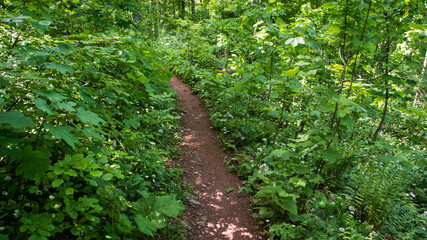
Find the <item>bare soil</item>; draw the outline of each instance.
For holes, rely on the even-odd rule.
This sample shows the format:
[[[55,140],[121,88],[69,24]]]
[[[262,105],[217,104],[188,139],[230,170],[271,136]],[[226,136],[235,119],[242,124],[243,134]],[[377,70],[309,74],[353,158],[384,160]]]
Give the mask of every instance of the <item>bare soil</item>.
[[[171,86],[179,96],[179,103],[184,112],[181,123],[183,139],[180,148],[183,158],[181,166],[184,170],[183,179],[194,187],[194,194],[184,213],[183,221],[189,228],[187,239],[208,240],[213,239],[224,240],[261,239],[266,239],[264,232],[257,225],[249,209],[251,204],[250,197],[242,193],[238,193],[241,182],[237,176],[227,171],[223,163],[233,156],[222,152],[216,140],[219,134],[212,129],[204,104],[175,76],[170,82]]]

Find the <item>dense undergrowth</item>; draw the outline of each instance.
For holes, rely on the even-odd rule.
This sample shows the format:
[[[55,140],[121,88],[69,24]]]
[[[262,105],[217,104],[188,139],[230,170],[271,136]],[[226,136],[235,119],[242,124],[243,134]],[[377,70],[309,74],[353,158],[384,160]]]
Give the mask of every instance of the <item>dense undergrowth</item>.
[[[155,50],[150,45],[150,39],[139,24],[134,24],[132,11],[140,11],[141,7],[136,1],[0,1],[0,93],[0,140],[1,144],[0,171],[0,239],[176,239],[182,237],[182,226],[170,224],[170,219],[183,213],[184,207],[180,199],[184,199],[184,192],[180,185],[180,170],[165,167],[165,162],[177,155],[177,116],[173,113],[176,106],[175,94],[169,87],[170,72],[163,69],[164,64]]]
[[[241,151],[241,156],[229,162],[230,168],[247,180],[245,190],[254,195],[257,216],[268,228],[271,239],[425,239],[427,219],[426,118],[425,88],[426,74],[426,47],[425,6],[419,1],[367,1],[352,0],[339,2],[303,1],[305,5],[284,1],[212,1],[210,7],[211,17],[196,23],[181,20],[170,25],[158,47],[164,50],[166,63],[205,101],[215,128],[219,129],[225,148]]]

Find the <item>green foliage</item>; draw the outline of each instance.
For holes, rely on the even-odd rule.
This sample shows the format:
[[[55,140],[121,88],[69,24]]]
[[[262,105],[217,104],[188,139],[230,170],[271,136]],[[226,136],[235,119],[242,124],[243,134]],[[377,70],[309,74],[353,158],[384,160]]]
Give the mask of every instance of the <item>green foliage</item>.
[[[143,34],[137,29],[144,28],[133,21],[133,15],[145,9],[135,1],[1,1],[0,33],[3,37],[0,43],[0,90],[1,94],[0,131],[1,152],[0,171],[2,199],[0,206],[0,239],[127,239],[156,238],[160,229],[168,229],[170,219],[179,216],[183,211],[184,194],[179,182],[180,170],[165,168],[165,162],[177,152],[177,117],[172,114],[176,103],[174,92],[168,87],[170,72],[163,69],[164,64]]]
[[[272,239],[425,239],[426,184],[425,169],[426,114],[425,110],[426,50],[425,5],[420,1],[368,1],[351,0],[338,2],[310,1],[210,1],[211,18],[194,24],[187,22],[176,28],[175,35],[162,37],[160,47],[165,53],[165,58],[175,73],[182,77],[205,102],[211,113],[211,121],[220,134],[224,147],[240,151],[241,155],[229,162],[231,168],[247,181],[246,190],[254,196],[256,216],[264,220]]]

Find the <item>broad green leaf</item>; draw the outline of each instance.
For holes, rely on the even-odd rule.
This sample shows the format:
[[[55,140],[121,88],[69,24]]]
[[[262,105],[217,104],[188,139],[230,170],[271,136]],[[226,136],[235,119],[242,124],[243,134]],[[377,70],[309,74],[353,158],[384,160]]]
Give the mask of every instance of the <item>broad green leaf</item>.
[[[43,100],[45,99],[38,98],[34,98],[32,99],[35,104],[36,107],[41,110],[46,112],[48,115],[52,115],[54,114],[51,110],[49,106],[47,105],[47,101]]]
[[[33,151],[31,147],[32,146],[27,146],[22,150],[17,151],[14,155],[18,158],[21,163],[21,165],[16,169],[17,173],[23,173],[24,177],[29,178],[27,179],[33,180],[37,174],[42,173],[48,170],[50,166],[50,162],[48,158],[40,151]]]
[[[102,178],[103,180],[108,181],[112,179],[113,177],[113,175],[108,173],[108,174],[103,175]]]
[[[57,179],[52,182],[52,187],[56,188],[57,187],[61,185],[64,181],[63,179]]]
[[[171,217],[175,217],[182,213],[185,209],[185,208],[182,202],[176,200],[173,196],[169,195],[165,196],[162,196],[156,197],[157,208],[159,212],[161,212],[167,216]]]
[[[68,101],[70,102],[62,102],[54,105],[55,108],[68,111],[70,112],[74,112],[77,110],[74,108],[76,105],[76,103],[74,102]]]
[[[226,188],[226,193],[230,193],[230,192],[234,191],[234,188],[228,188],[227,190]]]
[[[290,76],[295,74],[298,73],[299,70],[296,68],[294,69],[292,69],[282,72],[281,76]]]
[[[274,214],[274,212],[264,207],[262,207],[259,212],[259,217],[264,218],[271,218]]]
[[[271,152],[266,158],[267,159],[275,158],[283,161],[284,160],[288,160],[290,158],[291,154],[291,152],[287,150],[279,149]]]
[[[15,111],[11,111],[7,112],[0,112],[0,124],[8,124],[12,126],[13,128],[18,129],[29,128],[33,128],[35,125],[31,118],[25,116],[23,113]]]
[[[327,160],[329,161],[327,162],[332,162],[332,163],[336,161],[340,156],[340,154],[336,151],[330,148],[329,148],[323,151],[323,157]]]
[[[153,233],[157,230],[145,217],[139,214],[135,217],[135,221],[138,228],[138,230],[147,235],[154,237]]]
[[[68,169],[63,173],[70,176],[77,176],[77,174],[74,170],[70,169]]]
[[[88,124],[99,125],[99,123],[104,123],[106,122],[97,115],[97,114],[83,108],[84,107],[79,107],[77,110],[77,116],[80,120],[81,121]]]
[[[101,177],[102,175],[102,171],[96,170],[95,171],[91,171],[90,174],[92,176],[97,177]]]
[[[305,42],[303,38],[301,37],[297,37],[295,38],[291,38],[285,41],[286,46],[287,45],[291,44],[294,47],[298,46],[300,44],[305,44]]]
[[[289,182],[293,184],[296,187],[304,187],[306,186],[306,182],[305,179],[297,177],[294,177],[290,179]]]
[[[51,69],[56,70],[61,73],[64,74],[69,73],[73,74],[74,73],[74,69],[67,65],[54,62],[49,62],[45,65],[47,69]]]
[[[57,103],[66,99],[68,98],[64,96],[57,92],[53,91],[47,91],[37,90],[33,90],[34,93],[39,95],[47,97],[51,102]]]
[[[74,189],[72,188],[67,188],[65,191],[67,195],[70,195],[74,193]]]
[[[71,132],[73,128],[69,126],[58,126],[54,127],[54,126],[48,123],[46,125],[45,123],[45,128],[49,130],[54,137],[58,139],[62,139],[69,145],[73,148],[75,147],[75,144],[79,143],[79,142],[75,136]]]
[[[288,197],[284,199],[283,199],[280,204],[283,209],[293,214],[297,215],[298,213],[296,202],[296,201],[295,197]]]

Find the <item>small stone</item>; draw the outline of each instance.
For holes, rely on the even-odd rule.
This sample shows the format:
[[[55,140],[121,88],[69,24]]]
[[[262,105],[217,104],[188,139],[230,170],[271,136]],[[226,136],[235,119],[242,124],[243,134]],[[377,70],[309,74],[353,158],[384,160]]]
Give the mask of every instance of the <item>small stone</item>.
[[[201,205],[201,203],[193,199],[191,199],[190,202],[191,204],[196,205]]]

